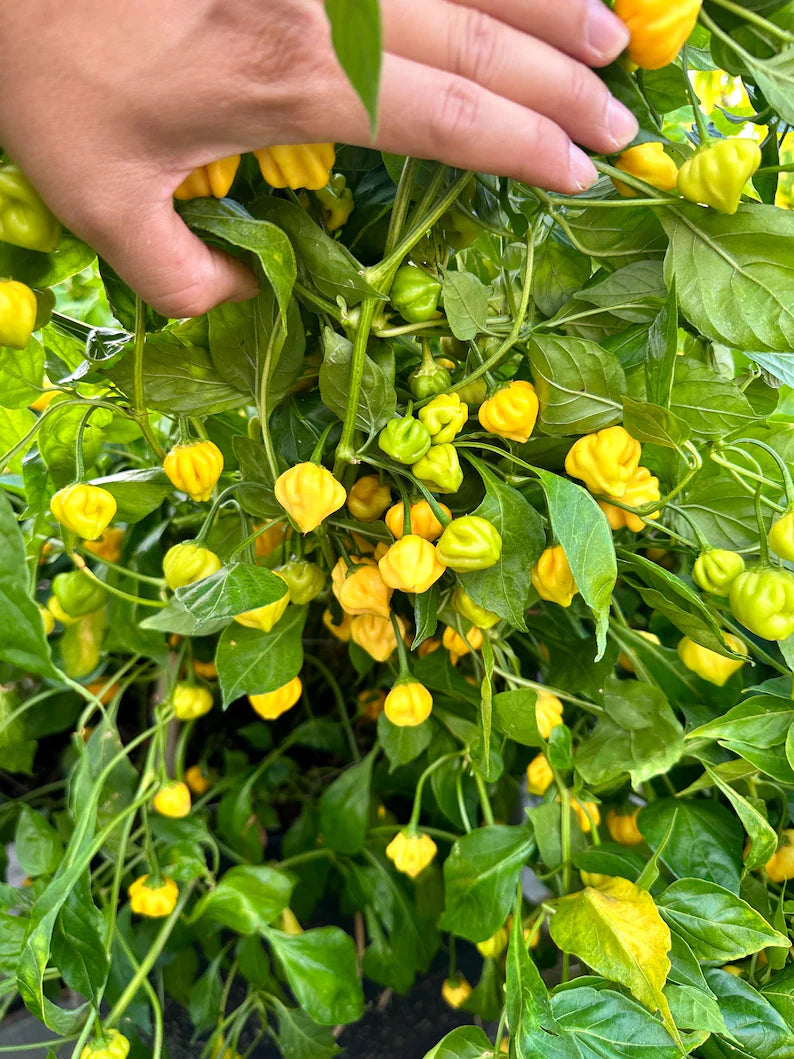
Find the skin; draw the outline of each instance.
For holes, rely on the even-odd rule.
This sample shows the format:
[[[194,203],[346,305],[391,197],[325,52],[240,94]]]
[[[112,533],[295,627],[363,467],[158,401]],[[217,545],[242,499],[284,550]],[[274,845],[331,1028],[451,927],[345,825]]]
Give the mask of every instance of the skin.
[[[67,226],[90,243],[150,305],[172,318],[196,315],[221,302],[251,298],[258,289],[253,275],[238,261],[194,237],[174,212],[171,193],[196,165],[275,143],[343,142],[370,145],[368,118],[334,56],[322,0],[145,0],[125,4],[96,0],[28,0],[22,5],[3,0],[8,17],[0,20],[0,142]],[[599,0],[382,0],[385,48],[376,146],[387,151],[435,159],[463,168],[500,174],[564,193],[577,193],[595,181],[595,169],[577,144],[603,154],[618,151],[636,135],[637,123],[589,68],[611,62],[628,44],[628,30]]]

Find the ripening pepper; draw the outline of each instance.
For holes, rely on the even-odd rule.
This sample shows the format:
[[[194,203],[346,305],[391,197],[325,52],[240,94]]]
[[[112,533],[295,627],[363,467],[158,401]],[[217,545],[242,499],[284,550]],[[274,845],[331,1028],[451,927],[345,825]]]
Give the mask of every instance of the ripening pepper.
[[[706,681],[720,687],[724,685],[730,677],[744,665],[746,659],[732,659],[708,650],[685,636],[679,643],[677,648],[680,659],[688,669]],[[737,637],[727,633],[723,635],[726,643],[734,652],[746,656],[746,645]]]
[[[251,695],[248,696],[249,702],[257,714],[265,720],[274,720],[294,706],[300,698],[302,693],[302,681],[298,675],[284,685],[271,692]]]
[[[431,447],[427,453],[412,466],[412,472],[427,488],[434,492],[449,493],[457,492],[463,480],[463,474],[456,449],[453,444],[439,444]]]
[[[75,570],[57,574],[52,581],[52,589],[64,612],[72,618],[77,618],[97,610],[104,605],[107,599],[107,594],[104,586],[80,570]]]
[[[698,149],[695,154],[682,165],[678,177],[678,191],[689,201],[710,206],[722,213],[734,215],[739,207],[744,187],[760,166],[762,158],[760,146],[750,138],[732,138],[721,140],[711,141]]]
[[[437,852],[437,845],[428,834],[413,830],[407,829],[397,833],[385,850],[386,855],[394,864],[397,870],[407,875],[412,879],[417,877],[433,860]]]
[[[452,605],[456,611],[474,626],[482,630],[489,629],[500,620],[499,616],[476,603],[460,585],[455,590],[452,597]]]
[[[481,629],[473,625],[463,636],[453,626],[447,626],[444,630],[442,637],[442,644],[449,652],[452,657],[453,664],[456,664],[458,658],[463,657],[471,651],[476,651],[481,648],[483,641],[483,635]]]
[[[215,1041],[208,1059],[242,1059],[241,1055],[229,1045],[226,1044],[225,1040],[222,1036],[218,1036]],[[285,933],[289,933],[287,930]]]
[[[426,500],[411,502],[410,509],[410,532],[429,541],[435,541],[442,533],[443,527],[436,517],[432,509]],[[399,502],[391,507],[385,517],[386,525],[394,537],[398,539],[402,537],[405,529],[405,512],[403,503]],[[451,511],[445,504],[438,505],[448,518],[451,518]]]
[[[197,658],[193,658],[192,664],[195,675],[203,679],[212,680],[217,678],[217,667],[214,661],[205,661]]]
[[[35,326],[37,314],[37,301],[34,292],[23,283],[12,280],[0,280],[0,347],[8,347],[21,350],[27,346]]]
[[[508,940],[508,931],[506,927],[502,926],[489,938],[482,942],[477,943],[476,947],[479,953],[485,958],[498,958],[504,951],[507,946]]]
[[[634,662],[627,652],[623,651],[618,655],[618,662],[621,667],[628,672],[634,674],[636,670]],[[661,639],[655,634],[646,630],[635,630],[636,633],[650,644],[657,646],[661,646]]]
[[[444,574],[446,567],[438,560],[435,547],[431,542],[416,534],[409,534],[403,536],[389,547],[385,555],[379,560],[378,567],[384,583],[391,588],[410,593],[421,593],[426,591]]]
[[[578,590],[566,555],[561,545],[546,548],[531,572],[532,583],[541,598],[548,601],[554,602],[563,607],[569,607]]]
[[[283,522],[278,522],[257,535],[254,542],[255,550],[255,554],[257,558],[264,558],[272,554],[293,531]],[[263,524],[261,524],[254,529],[259,530]]]
[[[435,397],[418,412],[419,419],[426,428],[431,438],[431,443],[435,445],[452,442],[464,427],[468,417],[468,407],[455,392],[451,394],[440,394]]]
[[[429,654],[431,654],[440,649],[442,645],[440,639],[433,637],[423,641],[416,650],[418,657],[422,658]]]
[[[199,166],[190,173],[174,192],[174,197],[181,200],[189,200],[201,197],[207,197],[224,198],[228,193],[234,181],[240,162],[240,155],[237,154]]]
[[[546,756],[540,752],[527,766],[527,785],[529,793],[541,797],[548,789],[554,780],[554,774]]]
[[[119,693],[119,685],[114,682],[108,683],[104,677],[85,685],[86,690],[100,701],[104,705],[108,705]]]
[[[738,553],[725,549],[710,548],[700,554],[695,562],[692,573],[693,580],[698,587],[715,595],[728,597],[731,587],[736,578],[745,571],[745,562],[743,557]]]
[[[382,712],[385,704],[386,692],[380,688],[372,688],[361,691],[357,697],[357,703],[361,714],[372,721],[376,721]]]
[[[393,306],[406,321],[413,323],[425,322],[436,317],[442,288],[440,282],[418,267],[411,265],[403,265],[397,271],[390,292],[390,299]]]
[[[794,878],[794,829],[784,829],[781,833],[780,845],[764,867],[770,882],[781,883]]]
[[[126,1059],[130,1049],[130,1041],[116,1029],[106,1029],[102,1028],[101,1034],[83,1048],[80,1054],[80,1059]]]
[[[670,191],[677,187],[678,167],[670,156],[665,153],[663,144],[657,141],[639,144],[623,152],[615,162],[615,167],[626,173],[639,179],[663,191]],[[622,197],[635,197],[640,193],[624,182],[612,178],[612,183]]]
[[[535,708],[536,724],[539,732],[543,739],[548,740],[553,728],[563,724],[563,704],[557,696],[545,690],[538,690]]]
[[[622,426],[613,426],[585,436],[577,440],[568,452],[565,463],[565,470],[572,477],[582,479],[591,492],[621,499],[625,493],[629,483],[636,473],[641,455],[641,446]]]
[[[672,63],[695,27],[703,0],[615,0],[613,11],[628,26],[631,36],[628,48],[628,58],[637,66],[646,70],[660,69]]]
[[[354,519],[363,522],[377,521],[392,502],[391,492],[387,484],[383,483],[377,474],[363,476],[356,481],[347,493],[347,508]]]
[[[451,1009],[457,1009],[461,1008],[473,991],[471,986],[462,974],[458,973],[453,977],[447,979],[443,982],[441,991],[442,997]]]
[[[61,225],[44,203],[29,181],[15,165],[0,166],[0,240],[26,249],[50,253],[56,249],[61,236]]]
[[[313,600],[324,590],[326,583],[326,576],[322,569],[315,563],[301,560],[289,562],[275,571],[284,579],[288,586],[291,602],[299,606],[307,604]]]
[[[45,633],[45,636],[49,636],[54,631],[56,618],[54,614],[48,609],[45,607],[40,606],[39,609]]]
[[[646,467],[639,467],[627,483],[624,494],[619,498],[621,502],[631,507],[640,508],[660,499],[659,481]],[[604,512],[612,530],[616,531],[625,528],[635,533],[641,532],[645,527],[645,522],[640,516],[614,504],[599,499],[598,505]],[[656,519],[660,513],[657,511],[644,516],[649,519]]]
[[[479,408],[487,396],[487,385],[484,379],[478,378],[470,382],[455,388],[455,391],[463,402],[470,408]]]
[[[233,620],[245,627],[257,629],[269,633],[284,614],[290,602],[290,593],[288,585],[286,591],[279,599],[235,616]],[[280,572],[274,571],[275,575],[287,584]]]
[[[199,797],[208,791],[211,786],[211,780],[204,772],[201,765],[195,764],[186,769],[184,775],[185,781],[193,794]]]
[[[384,712],[389,721],[398,727],[411,727],[419,725],[426,721],[432,711],[433,701],[431,693],[420,683],[411,679],[404,679],[397,682],[387,695],[384,707]]]
[[[522,443],[528,441],[536,422],[539,409],[539,402],[534,386],[529,382],[522,380],[514,380],[498,390],[483,402],[478,411],[478,419],[483,429],[494,435]]]
[[[128,889],[131,909],[134,913],[151,918],[161,918],[171,914],[176,906],[179,891],[176,883],[168,877],[163,877],[159,885],[149,885],[150,874],[144,874],[136,879]]]
[[[219,448],[212,441],[199,441],[173,447],[163,461],[165,473],[175,488],[184,492],[193,500],[199,502],[208,501],[223,469],[224,463],[223,456]]]
[[[342,642],[349,642],[351,638],[351,632],[352,616],[344,612],[340,624],[335,624],[333,615],[330,609],[326,609],[322,616],[323,623],[333,636]]]
[[[390,420],[381,431],[378,437],[378,445],[386,454],[399,463],[409,464],[414,463],[422,457],[427,452],[431,445],[431,439],[429,431],[423,423],[411,416],[405,416]]]
[[[121,547],[124,535],[124,530],[117,527],[108,527],[97,540],[83,542],[84,549],[98,558],[108,562],[117,563],[121,556]]]
[[[51,617],[65,626],[72,624],[78,620],[70,615],[64,610],[56,596],[49,597],[46,603],[46,608]]]
[[[768,535],[768,541],[771,551],[780,558],[789,562],[794,562],[794,509],[789,509],[771,525]]]
[[[622,845],[630,846],[642,843],[644,839],[637,825],[637,819],[640,809],[636,809],[630,813],[619,812],[612,808],[606,813],[606,826],[612,840]]]
[[[570,800],[570,805],[578,820],[583,833],[590,833],[593,827],[597,828],[600,823],[600,814],[597,804],[591,801],[581,802],[573,796]]]
[[[499,561],[502,549],[502,539],[500,533],[492,523],[477,515],[469,515],[454,519],[445,526],[437,545],[437,554],[441,563],[458,573],[466,573],[490,568]]]
[[[100,537],[115,516],[117,508],[115,499],[110,492],[100,487],[78,482],[61,489],[52,496],[50,503],[51,510],[57,521],[63,526],[85,540],[95,540]]]
[[[739,574],[732,585],[730,592],[730,604],[733,615],[744,627],[760,637],[770,640],[783,640],[794,633],[794,574],[786,570],[761,566]]]
[[[171,702],[176,718],[184,721],[193,720],[208,713],[213,708],[213,696],[210,690],[202,686],[181,681],[175,684],[171,696]]]
[[[329,232],[334,232],[346,223],[354,209],[354,201],[352,192],[346,185],[346,178],[341,174],[334,174],[326,186],[316,191],[315,195],[321,206],[326,226]]]
[[[187,785],[180,781],[172,781],[163,785],[158,791],[153,800],[153,807],[161,815],[172,818],[182,818],[189,815],[191,807],[191,798],[190,791]]]
[[[166,582],[171,590],[201,581],[220,570],[222,564],[218,556],[209,549],[194,541],[186,541],[173,546],[167,552],[163,560],[163,571]]]
[[[385,585],[374,559],[353,559],[349,569],[344,558],[339,558],[332,572],[332,589],[343,610],[351,616],[370,614],[377,617],[388,619],[392,589]]]
[[[275,495],[278,502],[305,534],[317,528],[327,517],[345,504],[347,495],[345,489],[325,467],[309,462],[304,462],[294,466],[280,475],[275,484]]]
[[[276,188],[306,189],[316,191],[325,188],[330,178],[330,172],[335,162],[335,152],[333,143],[316,144],[276,145],[254,151],[263,177],[270,186]]]
[[[386,662],[392,655],[397,647],[396,635],[390,619],[367,614],[354,616],[351,623],[351,640],[365,651],[378,662]],[[402,636],[405,635],[406,627],[402,617],[396,616],[398,627]]]

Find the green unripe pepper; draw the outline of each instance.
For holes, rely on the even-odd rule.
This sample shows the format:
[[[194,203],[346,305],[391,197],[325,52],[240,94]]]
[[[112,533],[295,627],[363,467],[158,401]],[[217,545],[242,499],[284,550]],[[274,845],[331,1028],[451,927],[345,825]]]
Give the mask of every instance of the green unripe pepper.
[[[456,493],[463,481],[463,474],[455,447],[451,444],[433,445],[426,454],[412,466],[412,472],[427,488],[434,492],[449,493]]]
[[[423,423],[411,416],[406,416],[390,420],[379,434],[378,441],[379,447],[395,461],[406,464],[412,464],[425,455],[431,444],[431,437],[429,431]]]
[[[408,383],[409,389],[413,396],[419,400],[434,396],[448,389],[451,385],[452,379],[449,371],[431,361],[432,367],[424,363],[409,376]]]
[[[780,558],[790,562],[794,562],[794,509],[789,509],[778,519],[772,525],[768,534],[768,541],[771,551]]]
[[[390,297],[392,305],[406,321],[413,323],[425,322],[436,317],[441,290],[441,284],[421,269],[412,265],[403,265],[398,269],[391,288]]]
[[[502,548],[502,538],[495,526],[484,518],[474,515],[467,515],[453,520],[448,523],[437,543],[436,550],[439,561],[456,572],[463,573],[490,568],[500,559]]]
[[[52,584],[53,592],[64,611],[70,616],[76,618],[94,612],[104,605],[107,595],[103,586],[81,571],[75,570],[57,574],[54,578]]]
[[[770,640],[784,640],[794,633],[794,574],[786,570],[761,565],[738,576],[731,586],[730,595],[730,604],[734,617],[746,628],[760,637]]]
[[[0,166],[0,240],[27,249],[50,253],[55,250],[61,236],[61,225],[48,208],[23,173],[15,165]]]
[[[745,185],[758,169],[762,160],[761,149],[755,141],[748,138],[732,138],[708,142],[697,150],[695,154],[680,167],[678,178],[678,190],[688,201],[704,204],[726,214],[736,214]]]
[[[692,573],[693,581],[703,590],[719,596],[728,596],[733,582],[745,569],[745,563],[743,557],[738,553],[725,549],[710,548],[702,553],[695,562]]]
[[[306,561],[292,561],[281,567],[276,571],[287,582],[291,602],[297,605],[305,605],[315,599],[324,590],[326,583],[326,577],[323,571],[317,564]]]
[[[454,392],[458,394],[462,402],[471,408],[477,408],[485,401],[487,394],[487,384],[483,378],[478,378],[466,384],[455,388]]]

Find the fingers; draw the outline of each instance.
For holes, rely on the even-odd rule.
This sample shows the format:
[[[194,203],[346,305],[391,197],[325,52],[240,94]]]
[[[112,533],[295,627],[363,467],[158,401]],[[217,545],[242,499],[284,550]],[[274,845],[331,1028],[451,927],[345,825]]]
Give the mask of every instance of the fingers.
[[[543,114],[564,128],[574,140],[600,152],[611,153],[624,147],[637,133],[637,122],[631,113],[611,96],[603,82],[585,66],[547,44],[474,8],[445,0],[394,0],[384,5],[385,39],[389,51],[418,62],[445,70],[477,83],[497,95]]]
[[[630,35],[626,26],[607,6],[603,0],[557,0],[553,4],[547,0],[452,0],[458,5],[476,9],[539,39],[591,66],[603,66],[614,60],[628,45]]]

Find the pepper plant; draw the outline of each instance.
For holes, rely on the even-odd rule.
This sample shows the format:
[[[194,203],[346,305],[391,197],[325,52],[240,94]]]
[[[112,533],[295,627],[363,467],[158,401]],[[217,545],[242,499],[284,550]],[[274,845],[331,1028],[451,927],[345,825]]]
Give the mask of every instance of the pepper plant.
[[[380,989],[407,992],[435,960],[450,965],[440,1001],[463,1009],[472,1023],[452,1032],[427,1056],[783,1058],[794,1055],[794,982],[787,883],[794,875],[794,483],[794,205],[793,3],[619,3],[633,34],[628,56],[602,74],[642,126],[636,142],[621,158],[596,158],[600,183],[574,199],[494,176],[343,145],[280,146],[205,166],[178,189],[178,211],[193,230],[241,257],[260,278],[259,297],[188,320],[165,320],[142,303],[91,248],[61,228],[11,161],[0,166],[0,539],[0,761],[8,874],[0,890],[0,1003],[5,1012],[20,1000],[73,1057],[170,1055],[163,1008],[185,1006],[204,1056],[252,1055],[267,1038],[289,1059],[331,1056]],[[367,103],[376,99],[377,5],[367,5],[354,55],[339,31],[340,57]]]

